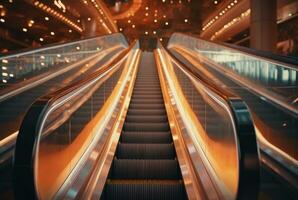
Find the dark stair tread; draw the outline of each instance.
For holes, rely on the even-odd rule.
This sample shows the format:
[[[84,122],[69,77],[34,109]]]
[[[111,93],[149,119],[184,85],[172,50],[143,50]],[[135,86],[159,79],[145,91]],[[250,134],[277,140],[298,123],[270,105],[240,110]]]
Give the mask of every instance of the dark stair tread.
[[[123,128],[124,131],[169,131],[169,124],[167,122],[157,123],[143,123],[129,122],[125,122]]]
[[[128,182],[108,181],[105,190],[104,197],[101,199],[114,200],[129,200],[133,199],[138,200],[138,199],[147,200],[179,200],[186,199],[186,195],[183,183],[178,181],[172,182],[165,181],[156,183],[152,182]]]
[[[141,116],[148,115],[166,115],[166,110],[164,109],[149,109],[151,110],[145,109],[129,109],[128,111],[128,115],[143,115]]]
[[[121,135],[121,141],[127,143],[170,143],[172,140],[171,134],[168,132],[151,132],[147,131],[145,132],[127,131],[123,131]]]
[[[113,166],[112,164],[112,169],[111,178],[116,179],[181,179],[179,165],[177,161],[178,160],[166,159],[153,160],[145,159],[147,160],[131,159],[114,159]]]
[[[126,117],[126,122],[149,122],[149,123],[151,122],[155,123],[153,122],[168,122],[167,116],[165,115],[158,115],[140,116],[130,115]]]
[[[173,145],[174,144],[139,144],[121,143],[118,145],[117,152],[117,159],[174,159],[175,157],[175,151]]]
[[[164,104],[135,104],[131,103],[129,107],[129,108],[134,109],[162,109],[166,108],[164,106]]]

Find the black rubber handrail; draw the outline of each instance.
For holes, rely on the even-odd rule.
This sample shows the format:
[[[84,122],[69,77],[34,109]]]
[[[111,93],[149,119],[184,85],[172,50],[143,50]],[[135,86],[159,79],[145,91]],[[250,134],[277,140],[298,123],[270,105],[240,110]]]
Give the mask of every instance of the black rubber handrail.
[[[15,197],[17,199],[38,199],[38,194],[36,190],[35,180],[34,173],[35,157],[38,144],[37,144],[39,136],[39,131],[43,118],[47,111],[56,101],[65,96],[70,94],[79,88],[90,82],[114,66],[122,60],[133,49],[137,42],[138,41],[134,41],[129,48],[124,51],[120,54],[110,63],[83,80],[79,81],[45,96],[41,97],[35,101],[26,114],[21,125],[17,139],[15,149],[13,168],[13,185]]]
[[[240,46],[232,44],[221,42],[212,41],[207,39],[204,39],[197,35],[189,33],[177,33],[179,34],[186,35],[190,37],[198,39],[203,40],[209,43],[224,47],[225,48],[229,48],[229,49],[255,57],[258,57],[263,59],[269,62],[274,62],[272,63],[280,64],[286,66],[288,66],[294,69],[298,69],[298,57],[297,59],[293,57],[286,56],[280,55],[265,51],[258,50],[250,48]]]
[[[225,100],[229,106],[232,113],[235,124],[236,132],[236,137],[238,141],[239,167],[239,180],[237,194],[236,199],[257,199],[259,190],[260,174],[260,168],[258,150],[256,135],[252,118],[247,105],[242,99],[210,82],[211,81],[202,76],[193,68],[188,66],[175,57],[168,49],[164,48],[159,41],[159,46],[166,51],[169,56],[185,70],[191,74],[198,81],[202,83],[209,89]]]

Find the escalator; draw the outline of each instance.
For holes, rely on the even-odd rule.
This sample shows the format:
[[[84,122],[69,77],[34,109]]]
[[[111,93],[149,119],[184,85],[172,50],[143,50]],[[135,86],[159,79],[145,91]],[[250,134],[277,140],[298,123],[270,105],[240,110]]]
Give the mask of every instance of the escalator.
[[[258,156],[254,130],[248,109],[241,99],[221,91],[194,74],[182,65],[176,63],[160,44],[154,52],[141,52],[136,40],[125,53],[118,56],[113,62],[81,81],[72,84],[56,92],[38,99],[28,111],[22,123],[16,146],[13,172],[14,178],[14,192],[16,199],[100,199],[104,200],[129,199],[240,199],[244,197],[254,199],[257,193],[259,176]]]
[[[161,91],[157,70],[154,61],[153,53],[143,53],[143,55],[137,76],[129,108],[113,162],[109,174],[101,199],[110,199],[108,200],[121,199],[186,199],[184,184],[181,175],[179,164],[177,160],[166,112]]]
[[[289,59],[279,60],[273,55],[269,58],[259,54],[256,50],[250,50],[248,55],[243,51],[231,46],[228,48],[224,45],[208,42],[198,38],[185,35],[177,37],[185,37],[184,43],[177,42],[183,40],[179,38],[170,50],[174,56],[199,74],[207,77],[215,83],[230,91],[243,99],[250,108],[259,137],[260,158],[261,168],[259,199],[297,199],[298,194],[297,189],[298,184],[297,179],[297,113],[297,106],[294,100],[297,98],[297,81],[296,79],[297,69],[291,62],[283,63]],[[288,72],[289,76],[285,76]],[[275,99],[279,100],[280,104]]]
[[[0,86],[3,86],[0,91],[0,178],[0,199],[6,199],[12,197],[12,158],[15,142],[21,123],[26,112],[33,102],[40,97],[64,87],[72,83],[77,82],[87,77],[109,63],[118,55],[125,50],[126,43],[122,44],[116,40],[121,39],[121,35],[116,34],[107,37],[105,36],[95,38],[90,41],[82,40],[74,43],[68,43],[59,45],[52,47],[45,47],[37,50],[27,51],[21,54],[15,54],[4,57],[0,57],[0,61],[5,60],[9,63],[12,70],[18,63],[14,59],[19,56],[26,61],[22,65],[29,68],[31,65],[38,66],[38,62],[32,64],[30,59],[42,59],[45,65],[50,65],[42,70],[34,69],[24,77],[12,80],[8,80],[8,84],[4,85],[1,82]],[[76,53],[73,53],[72,57],[69,55],[73,49],[69,48],[79,42],[86,45],[80,52],[76,49]],[[96,45],[104,41],[111,41],[110,45],[102,44],[100,49],[93,52],[90,44]],[[63,58],[67,56],[73,60],[66,62]],[[76,56],[81,59],[75,62]],[[58,55],[53,58],[53,52]],[[86,53],[89,49],[90,51]]]

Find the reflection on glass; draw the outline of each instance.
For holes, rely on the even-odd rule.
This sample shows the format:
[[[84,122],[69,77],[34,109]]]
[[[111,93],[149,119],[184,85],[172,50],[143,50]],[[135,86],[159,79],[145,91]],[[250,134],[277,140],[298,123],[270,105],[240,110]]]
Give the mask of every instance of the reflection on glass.
[[[112,93],[113,90],[117,84],[121,74],[125,68],[123,67],[125,63],[122,62],[119,66],[107,74],[107,78],[99,79],[90,86],[79,91],[75,91],[67,96],[64,96],[51,106],[49,113],[44,119],[44,123],[40,132],[40,140],[35,162],[36,184],[38,187],[39,198],[43,199],[52,199],[84,154],[93,140],[97,137],[99,133],[94,131],[96,122],[101,115],[100,113],[102,110],[103,106]]]
[[[234,93],[241,97],[248,105],[253,116],[258,136],[259,144],[263,152],[265,152],[286,168],[296,173],[298,169],[297,161],[298,157],[298,136],[297,132],[298,128],[298,120],[297,116],[298,102],[298,92],[297,67],[278,63],[274,61],[251,55],[214,43],[190,36],[181,34],[174,34],[171,38],[168,46],[172,51],[183,56],[188,55],[195,60],[191,62],[195,67],[199,62],[203,69],[197,68],[204,74],[207,69],[218,80],[227,87]],[[213,62],[205,62],[205,58]]]
[[[126,44],[125,40],[122,35],[118,34],[111,35],[88,39],[75,42],[52,46],[47,47],[31,51],[5,56],[0,57],[0,89],[12,84],[20,82],[29,78],[48,71],[54,69],[58,69],[86,58],[96,54],[97,53],[114,45],[119,44]]]
[[[265,87],[266,89],[279,95],[283,98],[290,103],[296,103],[294,102],[298,97],[298,79],[297,81],[298,67],[290,67],[286,65],[278,64],[272,61],[266,60],[259,57],[255,57],[238,51],[227,47],[181,34],[174,34],[171,39],[170,46],[182,46],[198,54],[198,55],[202,55],[208,58],[226,68],[231,70],[247,80],[260,85],[261,87]]]
[[[185,113],[193,112],[195,118],[190,118],[196,122],[196,126],[198,131],[194,131],[189,133],[196,148],[197,153],[203,151],[202,159],[211,176],[221,191],[225,198],[230,199],[235,199],[238,187],[239,173],[237,145],[235,129],[228,105],[226,101],[208,88],[197,79],[185,71],[174,62],[170,64],[166,64],[169,72],[169,76],[173,84],[178,84],[174,88],[181,88],[182,94],[183,95],[177,94],[179,100],[175,100],[178,108],[183,109]],[[183,102],[180,106],[177,101]],[[166,53],[162,54],[166,57]]]

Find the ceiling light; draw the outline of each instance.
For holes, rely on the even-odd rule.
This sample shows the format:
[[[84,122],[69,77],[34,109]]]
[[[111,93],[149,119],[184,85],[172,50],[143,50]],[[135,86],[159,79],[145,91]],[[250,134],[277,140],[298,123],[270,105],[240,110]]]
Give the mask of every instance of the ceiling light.
[[[53,37],[55,34],[54,32],[50,32],[50,33]]]
[[[41,41],[41,42],[45,40],[41,37],[41,38],[38,39]]]
[[[27,32],[27,28],[23,28],[22,30],[23,32]]]
[[[49,21],[49,17],[47,17],[43,18],[47,21]]]

